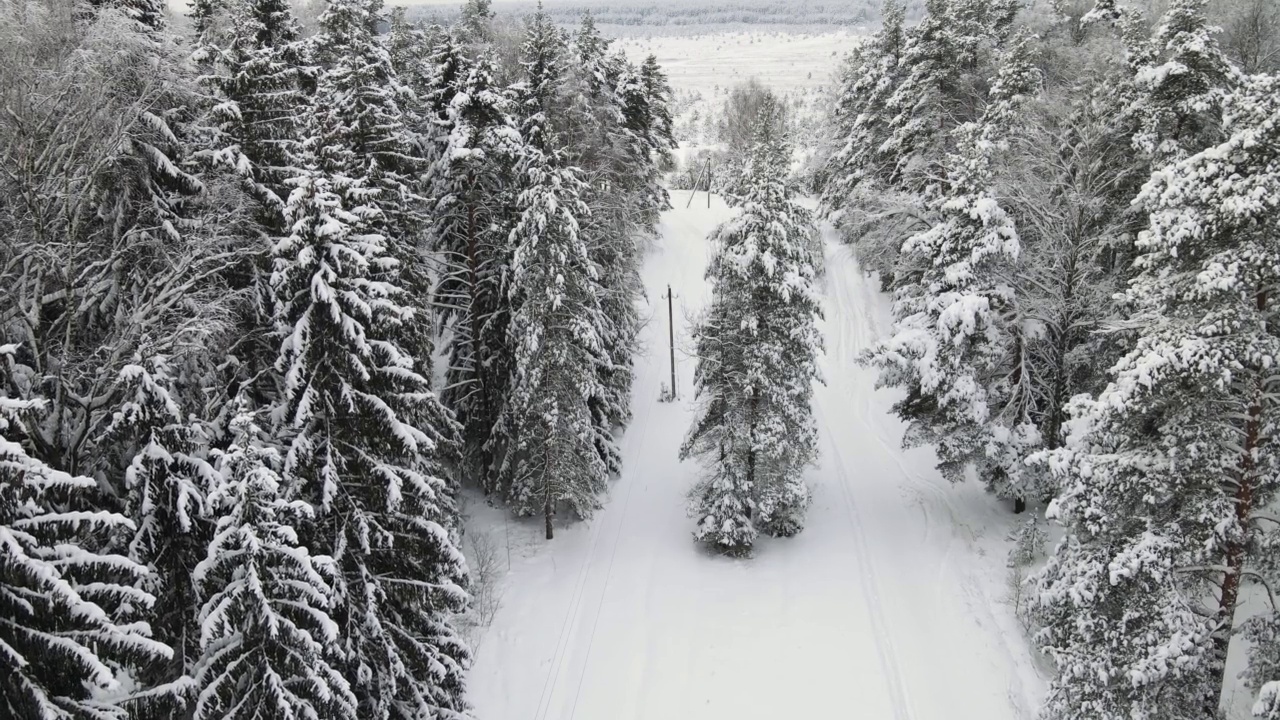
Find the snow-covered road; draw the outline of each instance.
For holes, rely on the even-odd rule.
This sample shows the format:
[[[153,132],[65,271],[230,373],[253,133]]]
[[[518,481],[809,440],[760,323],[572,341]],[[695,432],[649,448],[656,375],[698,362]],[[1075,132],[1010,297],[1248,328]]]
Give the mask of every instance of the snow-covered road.
[[[507,525],[493,509],[478,508],[468,532],[487,532],[512,558],[502,584],[502,606],[480,643],[468,690],[479,720],[754,720],[849,718],[872,720],[999,720],[1031,717],[1042,688],[1004,587],[1005,536],[1014,519],[974,485],[953,487],[937,476],[930,452],[900,450],[902,425],[888,412],[894,397],[874,388],[874,372],[857,366],[855,357],[888,327],[887,301],[860,272],[846,249],[826,240],[824,385],[815,391],[822,460],[807,476],[815,498],[803,533],[785,541],[761,537],[753,559],[735,560],[709,555],[694,544],[684,502],[698,469],[676,458],[690,415],[692,361],[688,320],[710,294],[702,274],[709,252],[706,235],[731,213],[717,198],[709,211],[702,195],[684,210],[685,193],[678,193],[644,269],[652,318],[643,333],[633,400],[634,420],[622,439],[625,468],[603,510],[591,521],[563,529],[550,544],[536,538],[539,523]],[[675,292],[680,403],[660,404],[660,387],[669,376],[665,292],[668,283]]]

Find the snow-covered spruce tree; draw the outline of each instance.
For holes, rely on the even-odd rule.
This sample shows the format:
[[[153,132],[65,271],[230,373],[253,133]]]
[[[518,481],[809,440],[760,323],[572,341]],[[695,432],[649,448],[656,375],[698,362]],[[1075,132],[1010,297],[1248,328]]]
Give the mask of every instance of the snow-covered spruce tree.
[[[887,168],[878,168],[879,148],[885,137],[885,124],[889,118],[886,104],[897,84],[906,36],[904,3],[888,0],[881,9],[882,27],[846,57],[840,69],[839,87],[831,120],[831,131],[835,135],[836,147],[824,170],[828,180],[821,197],[824,209],[838,218],[858,184],[869,179],[888,176]]]
[[[397,261],[388,248],[395,241],[378,231],[389,226],[375,205],[376,192],[359,180],[323,170],[325,159],[304,157],[308,170],[297,178],[285,213],[293,231],[276,244],[274,286],[282,345],[278,368],[285,377],[285,398],[276,415],[292,437],[282,473],[290,496],[313,504],[316,518],[301,528],[303,545],[314,555],[330,555],[336,564],[332,616],[337,623],[343,657],[338,664],[358,699],[359,715],[380,720],[459,716],[463,711],[463,675],[470,653],[448,620],[467,606],[465,561],[455,545],[456,507],[444,463],[456,450],[457,428],[398,339],[405,324],[423,322],[401,301],[406,293],[397,283]],[[319,126],[313,146],[318,153],[345,151],[339,127]],[[320,100],[334,104],[341,98],[327,95],[322,79]]]
[[[196,620],[197,596],[189,578],[193,567],[201,560],[212,529],[205,502],[215,474],[204,456],[208,443],[201,426],[185,415],[169,389],[176,385],[173,369],[162,356],[146,359],[122,368],[119,378],[123,398],[105,431],[105,445],[124,462],[122,508],[134,525],[123,548],[130,559],[150,568],[142,586],[158,600],[152,622],[158,638],[162,638],[175,649],[174,661],[164,677],[177,678],[173,690],[184,695],[190,690],[187,674],[191,662],[199,653]]]
[[[1264,685],[1260,691],[1258,698],[1252,709],[1252,716],[1259,720],[1277,720],[1280,716],[1280,681],[1271,681]]]
[[[915,257],[921,270],[918,282],[899,286],[894,298],[895,333],[868,352],[864,359],[882,369],[880,384],[905,389],[906,397],[895,405],[895,412],[910,423],[904,443],[910,446],[935,443],[942,474],[955,482],[963,479],[967,467],[977,464],[980,477],[1000,494],[1009,494],[1006,469],[1020,463],[1002,463],[989,452],[994,441],[1000,453],[1017,455],[1016,446],[1036,441],[1034,426],[1028,422],[1028,408],[1006,365],[1010,357],[1017,359],[1015,330],[1009,321],[1016,301],[1010,279],[1021,248],[1013,221],[993,193],[993,165],[1000,150],[999,140],[1013,123],[1023,99],[1038,88],[1039,72],[1028,62],[1026,41],[1019,41],[1006,56],[982,120],[961,126],[956,132],[959,149],[948,157],[948,189],[933,205],[941,222],[905,241],[903,254]]]
[[[746,166],[759,139],[780,140],[788,134],[788,127],[791,122],[787,106],[774,91],[754,77],[732,87],[722,107],[716,129],[716,137],[727,149],[713,174],[713,188],[730,207],[739,207],[748,189],[737,184],[746,176]]]
[[[567,41],[564,34],[544,11],[540,2],[536,13],[527,19],[524,39],[521,47],[520,62],[523,72],[520,82],[513,87],[517,101],[517,112],[521,122],[521,130],[527,144],[545,153],[564,145],[554,135],[555,129],[553,120],[558,112],[568,60],[565,55],[567,51]]]
[[[902,58],[908,36],[904,25],[905,5],[888,1],[882,9],[883,27],[847,57],[840,71],[840,85],[831,121],[832,149],[821,171],[824,184],[820,201],[823,214],[853,247],[860,265],[865,271],[879,273],[884,288],[891,287],[902,240],[914,230],[923,229],[915,196],[897,189],[890,182],[896,162],[879,149],[887,137],[890,115],[887,104],[895,91],[903,73]]]
[[[311,41],[312,52],[321,69],[312,110],[312,128],[321,127],[338,134],[340,151],[329,152],[318,149],[312,155],[324,172],[362,179],[372,193],[370,202],[382,211],[383,220],[394,232],[397,241],[421,230],[421,210],[413,195],[413,179],[421,164],[417,159],[414,134],[408,128],[399,100],[413,94],[400,81],[387,48],[377,39],[376,26],[386,21],[380,0],[343,0],[329,4],[319,21],[321,30]],[[316,141],[314,130],[307,142]]]
[[[137,586],[137,580],[148,573],[145,567],[119,555],[95,551],[93,535],[133,529],[124,516],[101,509],[93,497],[98,485],[93,479],[56,470],[27,452],[26,446],[39,438],[27,429],[39,419],[41,399],[18,400],[0,391],[0,619],[0,713],[12,719],[49,718],[124,720],[131,681],[142,669],[173,654],[168,647],[149,638],[149,627],[138,618],[151,608],[155,598]],[[0,345],[0,389],[14,378],[16,345]]]
[[[622,56],[609,54],[609,41],[601,36],[589,14],[584,14],[570,50],[573,61],[556,110],[548,119],[561,129],[554,136],[571,139],[564,151],[564,163],[580,169],[586,182],[580,197],[591,211],[580,218],[580,231],[590,259],[597,270],[594,292],[602,308],[595,331],[601,343],[596,368],[600,381],[591,402],[597,449],[611,473],[621,471],[621,455],[614,439],[614,429],[630,420],[630,396],[635,339],[641,323],[635,304],[642,291],[637,240],[655,224],[659,211],[666,208],[666,198],[657,182],[648,148],[643,139],[628,130],[619,83],[634,71]]]
[[[424,59],[426,66],[422,79],[422,87],[411,86],[420,96],[430,121],[437,126],[436,132],[425,132],[434,144],[435,154],[429,154],[427,159],[432,162],[436,161],[448,136],[448,111],[459,84],[465,73],[468,61],[462,46],[454,35],[439,26],[433,26],[425,32],[427,52]]]
[[[597,451],[609,470],[619,470],[621,458],[614,437],[615,428],[629,419],[633,355],[639,320],[634,303],[640,293],[638,240],[651,231],[660,210],[666,207],[666,195],[657,183],[657,173],[650,170],[654,162],[646,140],[629,129],[621,87],[639,76],[620,53],[612,53],[588,15],[570,43],[542,11],[529,19],[520,58],[525,75],[516,90],[523,134],[527,143],[544,152],[556,151],[557,166],[578,168],[586,184],[575,192],[592,212],[579,214],[578,233],[597,272],[591,279],[602,312],[590,317],[598,344],[591,360],[600,381],[592,385],[591,413]]]
[[[649,54],[640,68],[640,84],[643,89],[641,99],[631,101],[628,107],[637,109],[632,113],[628,113],[629,128],[639,136],[646,139],[651,149],[658,153],[666,152],[676,147],[674,136],[672,110],[673,93],[667,76],[657,61],[656,56]]]
[[[1097,398],[1081,397],[1072,402],[1068,446],[1039,458],[1063,479],[1063,491],[1051,509],[1068,533],[1036,580],[1033,610],[1041,627],[1036,640],[1056,660],[1060,675],[1050,686],[1045,713],[1052,718],[1200,718],[1216,716],[1224,683],[1224,666],[1242,583],[1265,577],[1274,543],[1275,523],[1263,510],[1275,499],[1280,458],[1273,449],[1274,415],[1272,384],[1280,344],[1273,318],[1273,290],[1280,265],[1280,153],[1280,81],[1262,76],[1224,97],[1223,143],[1166,166],[1152,176],[1139,198],[1150,213],[1150,228],[1139,237],[1138,273],[1126,293],[1136,334],[1135,346],[1112,368],[1112,382]],[[1274,680],[1274,646],[1265,641],[1255,655],[1255,686]]]
[[[381,0],[338,0],[329,3],[319,20],[320,32],[312,38],[312,52],[321,69],[312,106],[312,129],[306,143],[315,145],[311,154],[319,170],[358,181],[364,197],[356,204],[378,210],[365,220],[386,239],[385,251],[398,262],[396,283],[407,292],[402,302],[420,312],[419,321],[396,326],[397,343],[416,360],[432,357],[431,323],[427,320],[431,281],[421,245],[427,222],[425,215],[426,201],[419,195],[421,174],[424,169],[422,139],[411,126],[413,118],[406,115],[400,101],[415,97],[398,79],[388,51],[375,34],[378,24],[385,22]]]
[[[429,30],[409,22],[406,7],[396,5],[391,12],[389,27],[384,39],[391,67],[402,87],[396,99],[404,117],[403,122],[415,137],[416,150],[424,157],[420,167],[428,167],[434,158],[432,151],[438,149],[443,136],[448,133],[437,123],[440,118],[434,111],[436,68],[431,58],[437,47],[437,41],[443,45],[446,41],[440,28],[434,27]]]
[[[478,57],[456,89],[445,120],[448,131],[443,151],[431,168],[427,194],[435,200],[428,243],[443,263],[433,295],[441,329],[448,328],[448,361],[442,398],[463,425],[464,452],[480,485],[490,492],[500,489],[490,439],[510,383],[512,356],[508,334],[511,306],[507,292],[512,251],[509,240],[515,189],[511,181],[524,146],[511,114],[511,102],[504,90],[494,85],[489,61]]]
[[[161,0],[89,0],[88,4],[94,8],[107,8],[117,11],[134,23],[143,31],[157,34],[167,29],[166,10],[166,4]]]
[[[584,519],[599,508],[609,472],[596,446],[597,437],[590,401],[600,394],[597,360],[603,352],[597,330],[604,322],[596,290],[596,272],[579,231],[578,219],[588,213],[579,197],[584,187],[575,170],[561,167],[556,158],[529,147],[520,166],[519,221],[511,235],[514,251],[510,291],[515,308],[510,323],[510,342],[515,352],[514,375],[495,442],[505,450],[503,471],[510,507],[519,515],[543,514],[547,539],[554,538],[553,516],[562,504]]]
[[[272,336],[269,280],[270,238],[284,233],[283,205],[289,190],[283,182],[290,176],[301,138],[301,127],[308,102],[302,86],[310,83],[313,73],[305,64],[305,47],[288,3],[280,0],[237,0],[194,4],[196,27],[204,26],[195,55],[202,72],[200,82],[209,94],[210,109],[192,158],[208,174],[222,173],[236,179],[246,196],[245,249],[237,255],[238,264],[225,274],[225,280],[241,300],[237,305],[235,344],[226,351],[225,371],[255,403],[264,406],[277,391],[272,367],[276,348]],[[220,427],[230,418],[220,417]]]
[[[202,595],[200,657],[193,669],[198,694],[194,707],[194,720],[307,720],[357,718],[356,699],[340,669],[339,628],[327,612],[334,600],[332,558],[312,555],[300,543],[295,522],[312,519],[314,507],[302,501],[287,501],[278,471],[282,459],[273,446],[263,443],[252,414],[243,408],[231,423],[232,443],[218,454],[214,464],[219,477],[208,498],[218,522],[205,558],[191,574]]]
[[[708,472],[691,493],[691,513],[697,521],[696,538],[729,554],[747,554],[757,530],[784,537],[800,532],[810,496],[801,473],[817,456],[817,437],[810,404],[821,341],[815,322],[822,310],[814,285],[817,261],[812,240],[815,231],[810,214],[795,203],[788,175],[789,153],[783,142],[758,142],[749,155],[740,185],[744,190],[741,213],[714,232],[715,253],[706,275],[714,282],[711,312],[697,328],[698,366],[694,375],[701,406],[682,450],[682,457],[700,457]]]
[[[738,310],[739,299],[728,297],[717,284],[709,308],[693,329],[697,359],[694,374],[698,412],[681,448],[681,458],[698,457],[704,468],[704,476],[690,492],[690,513],[696,520],[695,538],[721,552],[735,556],[748,556],[760,531],[755,522],[758,512],[744,454],[752,445],[746,404],[741,402],[743,346],[735,344],[741,329]]]
[[[313,43],[321,66],[299,174],[285,212],[291,232],[276,244],[273,283],[285,394],[276,416],[291,438],[282,474],[290,494],[315,506],[315,519],[301,527],[303,545],[313,554],[333,557],[337,571],[331,615],[338,624],[343,656],[338,664],[356,696],[360,715],[379,719],[457,716],[464,711],[462,675],[470,655],[448,619],[466,607],[466,566],[456,547],[455,485],[444,465],[457,456],[458,428],[422,373],[432,354],[425,273],[416,238],[423,214],[408,171],[418,163],[397,99],[402,93],[387,52],[373,36],[381,5],[360,0],[338,0],[329,4]]]
[[[207,31],[196,54],[211,70],[200,80],[212,90],[216,103],[213,109],[217,133],[210,148],[195,154],[215,165],[223,165],[242,176],[252,196],[260,206],[255,214],[265,234],[278,234],[283,230],[282,209],[289,190],[283,182],[290,176],[307,102],[299,85],[305,69],[299,28],[288,3],[281,0],[235,0],[227,4],[222,32]]]
[[[945,187],[946,157],[957,150],[955,127],[980,119],[995,58],[1010,32],[1016,6],[1005,0],[967,2],[929,0],[924,17],[914,27],[903,28],[904,8],[893,4],[886,7],[884,28],[850,58],[844,71],[832,130],[837,136],[835,149],[824,168],[823,211],[852,245],[863,268],[879,273],[883,288],[919,283],[920,258],[901,255],[903,241],[937,222],[935,213],[923,212]]]
[[[672,92],[665,74],[652,55],[643,64],[638,69],[616,53],[610,60],[617,74],[615,94],[622,118],[620,137],[627,142],[619,146],[618,160],[625,160],[630,169],[628,187],[633,187],[640,211],[636,221],[642,228],[650,230],[656,227],[661,212],[670,208],[670,198],[660,181],[659,159],[676,147],[669,104]]]

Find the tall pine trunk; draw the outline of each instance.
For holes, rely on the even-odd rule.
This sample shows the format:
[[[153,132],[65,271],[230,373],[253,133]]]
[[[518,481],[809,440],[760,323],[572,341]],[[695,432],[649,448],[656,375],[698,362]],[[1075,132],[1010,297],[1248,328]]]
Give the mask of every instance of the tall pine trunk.
[[[752,496],[759,498],[759,489],[756,483],[755,471],[756,467],[756,456],[755,447],[759,392],[757,388],[752,388],[752,396],[750,401],[749,422],[749,433],[750,445],[747,458],[747,475],[748,487]],[[752,517],[752,511],[749,507],[748,517]]]
[[[1226,681],[1226,662],[1234,624],[1234,615],[1238,600],[1247,549],[1247,531],[1253,508],[1257,471],[1255,452],[1259,445],[1262,416],[1262,379],[1258,377],[1245,422],[1243,451],[1240,461],[1240,471],[1234,494],[1235,512],[1239,532],[1227,543],[1225,555],[1225,570],[1219,604],[1216,614],[1216,631],[1213,636],[1214,666],[1212,672],[1216,675],[1205,699],[1205,709],[1208,717],[1214,717],[1217,713],[1221,691]],[[1266,312],[1269,294],[1264,289],[1256,297],[1256,306],[1260,316]]]
[[[545,453],[546,476],[544,480],[544,504],[543,508],[545,523],[545,537],[548,541],[554,538],[554,531],[552,518],[554,506],[552,495],[552,478],[554,478],[554,468],[551,462],[550,446],[554,439],[548,438]]]
[[[476,220],[476,212],[474,194],[475,179],[472,175],[468,180],[470,191],[467,206],[468,237],[467,256],[470,289],[469,308],[470,339],[474,380],[479,384],[480,406],[487,422],[492,420],[488,383],[482,370],[484,364],[481,355],[482,344],[480,337],[479,301],[480,289],[478,270]],[[490,480],[491,462],[487,443],[480,442],[478,451],[482,485],[487,495],[493,488]]]

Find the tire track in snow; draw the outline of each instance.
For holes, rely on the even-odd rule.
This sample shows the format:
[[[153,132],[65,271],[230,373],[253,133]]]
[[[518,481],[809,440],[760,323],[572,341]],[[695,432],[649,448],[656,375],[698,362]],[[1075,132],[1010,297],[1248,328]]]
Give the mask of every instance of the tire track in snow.
[[[848,391],[858,401],[862,412],[856,414],[858,422],[894,463],[925,516],[925,540],[929,540],[934,522],[930,512],[930,506],[944,510],[949,531],[937,569],[938,576],[957,571],[948,561],[958,542],[972,549],[977,547],[972,530],[959,521],[961,514],[948,488],[930,480],[911,467],[902,455],[900,442],[889,438],[890,428],[870,420],[885,413],[874,406],[874,386],[855,383]],[[828,269],[828,296],[840,310],[835,316],[850,319],[831,329],[840,336],[838,359],[853,362],[859,352],[872,346],[885,332],[873,311],[879,301],[878,293],[847,248],[828,236],[826,264]],[[1001,625],[991,609],[994,599],[987,594],[971,572],[963,571],[956,575],[963,593],[962,600],[979,626],[996,629],[994,642],[989,636],[983,642],[1000,653],[1012,668],[1020,665],[1013,649],[999,630]],[[1010,704],[1020,716],[1028,716],[1027,690],[1021,673],[1013,673],[1006,682]],[[842,477],[844,468],[838,449],[832,449]],[[934,582],[939,595],[948,584],[940,579]],[[857,283],[860,297],[855,298],[850,285]],[[848,349],[846,335],[852,335],[854,347]]]
[[[595,559],[600,539],[606,522],[603,516],[606,510],[602,508],[591,531],[587,552],[583,562],[553,656],[552,663],[534,716],[535,720],[545,720],[550,713],[556,690],[560,684],[560,677],[570,644],[578,624],[588,578]],[[633,422],[627,429],[627,437],[623,449],[624,453],[630,452],[636,442],[641,442],[652,411],[652,403],[646,403],[644,417],[639,426]],[[630,489],[636,479],[629,478],[617,535],[620,535],[625,516],[625,506],[630,497]],[[587,666],[585,660],[579,677],[575,697],[575,707]],[[604,597],[603,591],[596,607],[595,620],[597,624]],[[633,394],[640,383],[636,381],[633,385]],[[613,552],[616,556],[617,539],[616,535]],[[608,578],[606,574],[605,590],[607,590]],[[651,373],[645,372],[646,381]],[[590,652],[590,644],[588,644],[588,660]],[[610,571],[613,565],[611,556]],[[593,622],[592,635],[595,629]]]
[[[827,235],[827,293],[840,310],[836,315],[851,320],[835,328],[840,338],[838,359],[855,365],[861,351],[868,349],[878,341],[882,332],[878,322],[871,314],[877,300],[865,274],[852,256],[849,249]],[[955,507],[946,490],[929,481],[907,463],[903,457],[900,438],[891,443],[885,423],[874,423],[870,419],[884,415],[874,405],[874,386],[870,386],[868,392],[856,384],[850,393],[860,405],[862,412],[856,414],[858,421],[884,451],[885,456],[891,460],[914,491],[925,518],[926,541],[931,535],[935,523],[924,495],[937,501],[954,526],[957,516]],[[861,302],[853,297],[850,288],[850,284],[857,284],[861,291]],[[846,334],[852,335],[854,347],[847,349]],[[837,282],[836,277],[844,278],[844,282]]]
[[[827,446],[830,460],[853,537],[853,549],[860,576],[860,584],[870,619],[878,657],[892,705],[895,720],[910,720],[914,717],[898,655],[884,610],[879,580],[869,551],[862,518],[854,499],[845,462],[819,397],[815,407]],[[835,353],[827,355],[828,366],[838,362],[856,362],[858,354],[873,344],[878,333],[865,302],[857,302],[851,292],[850,283],[865,283],[859,267],[846,256],[848,249],[827,239],[826,246],[826,297],[829,305],[824,326],[835,342]],[[856,381],[851,388],[841,379],[831,378],[832,390],[857,402],[860,412],[855,413],[859,422],[884,450],[904,476],[912,474],[895,452],[890,451],[880,428],[868,421],[873,412],[870,392],[859,390]],[[925,508],[926,538],[933,523]]]
[[[571,677],[560,679],[573,639],[585,618],[583,607],[589,577],[594,566],[604,530],[606,508],[601,513],[592,530],[588,549],[553,658],[553,669],[549,671],[534,720],[546,720],[550,715],[557,690],[563,682],[573,683]],[[581,696],[594,641],[619,544],[626,522],[626,515],[634,485],[640,479],[628,476],[620,510],[603,586],[595,606],[583,661],[577,679],[568,718],[572,720]],[[636,376],[632,385],[632,400],[656,389],[658,382],[656,375],[662,368],[661,359],[654,359],[651,348],[649,353],[637,357]],[[622,457],[634,457],[636,446],[643,447],[655,401],[645,401],[643,417],[627,426]],[[662,239],[680,238],[687,242],[695,238],[700,241],[705,237],[687,218],[680,218],[679,225],[671,224],[668,231],[661,234]],[[646,303],[655,303],[654,288],[647,288]],[[650,313],[650,322],[660,322],[660,313]]]
[[[613,542],[604,582],[596,608],[588,640],[586,652],[576,686],[573,703],[568,720],[573,720],[581,696],[584,680],[590,666],[589,662],[604,602],[607,595],[620,540],[626,525],[627,513],[634,487],[640,480],[634,476],[626,479],[627,485]],[[633,431],[626,444],[624,457],[632,457],[633,443],[643,446],[653,408],[654,401],[645,402],[645,413],[637,434],[634,427],[628,429]],[[634,382],[632,387],[633,397],[640,384]],[[644,387],[647,391],[649,383],[645,382]]]
[[[831,435],[827,433],[827,443],[844,506],[846,518],[849,522],[853,536],[853,548],[861,579],[860,584],[871,621],[877,653],[891,701],[895,720],[913,720],[914,714],[912,710],[894,645],[886,620],[879,588],[879,581],[869,553],[860,514],[852,497],[846,467],[838,447]],[[823,427],[828,427],[825,414],[819,402],[817,409]]]
[[[595,549],[604,523],[599,519],[591,532],[586,554],[581,567],[552,658],[548,673],[534,716],[535,720],[545,720],[549,712],[567,651],[569,643],[584,593],[586,583],[595,553]]]

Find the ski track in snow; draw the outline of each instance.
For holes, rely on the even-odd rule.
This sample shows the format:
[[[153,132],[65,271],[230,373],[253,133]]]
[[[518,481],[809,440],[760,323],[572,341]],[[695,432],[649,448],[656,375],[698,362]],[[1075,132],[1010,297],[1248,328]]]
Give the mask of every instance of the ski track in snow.
[[[688,321],[710,296],[703,272],[711,250],[705,236],[732,213],[717,197],[709,210],[703,194],[686,210],[687,192],[676,192],[644,269],[648,295],[633,397],[633,420],[622,439],[624,468],[603,508],[590,522],[558,523],[554,541],[540,539],[541,521],[512,523],[511,568],[502,581],[502,606],[477,648],[468,690],[478,720],[774,720],[793,717],[882,720],[1030,720],[1043,687],[1004,590],[1005,533],[1017,520],[974,485],[952,486],[937,475],[931,451],[900,449],[903,426],[890,412],[894,394],[875,390],[875,371],[859,366],[855,359],[889,327],[888,300],[862,275],[848,250],[826,237],[823,376],[813,398],[823,456],[806,477],[815,497],[803,532],[793,539],[760,538],[754,559],[716,557],[694,543],[684,499],[699,470],[676,456],[691,417],[693,357]],[[668,282],[675,293],[679,403],[659,404],[660,389],[669,377],[665,292]],[[494,532],[504,524],[499,510],[479,508],[467,532]]]

